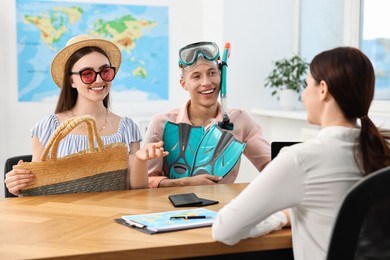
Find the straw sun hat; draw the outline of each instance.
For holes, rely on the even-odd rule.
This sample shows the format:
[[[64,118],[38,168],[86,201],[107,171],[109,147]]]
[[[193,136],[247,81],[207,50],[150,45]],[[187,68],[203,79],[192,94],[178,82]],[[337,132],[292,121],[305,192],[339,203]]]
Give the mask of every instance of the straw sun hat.
[[[58,87],[62,88],[64,77],[66,64],[69,59],[74,53],[82,48],[87,47],[97,47],[103,50],[106,54],[112,66],[116,68],[116,71],[118,71],[121,63],[121,52],[119,48],[113,43],[107,40],[91,38],[90,36],[86,35],[80,35],[70,39],[65,47],[57,53],[52,62],[51,67],[51,74],[54,81]]]

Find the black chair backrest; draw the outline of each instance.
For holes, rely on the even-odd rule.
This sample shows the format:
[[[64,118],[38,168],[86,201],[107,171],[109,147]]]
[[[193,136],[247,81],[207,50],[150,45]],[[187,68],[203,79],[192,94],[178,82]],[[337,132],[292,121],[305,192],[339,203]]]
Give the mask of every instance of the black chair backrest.
[[[345,260],[382,259],[390,259],[390,165],[365,177],[351,188],[347,193],[344,199],[337,216],[327,254],[327,260],[337,260],[341,259]]]
[[[5,163],[4,170],[4,179],[6,173],[12,170],[13,165],[15,165],[20,161],[18,160],[22,160],[25,162],[31,162],[32,158],[32,155],[22,155],[20,156],[15,156],[7,159]],[[16,197],[16,196],[10,193],[7,188],[5,184],[4,185],[5,198],[12,197]]]
[[[293,141],[274,141],[272,142],[271,143],[271,159],[274,159],[278,154],[281,149],[286,146],[290,146],[301,142]]]

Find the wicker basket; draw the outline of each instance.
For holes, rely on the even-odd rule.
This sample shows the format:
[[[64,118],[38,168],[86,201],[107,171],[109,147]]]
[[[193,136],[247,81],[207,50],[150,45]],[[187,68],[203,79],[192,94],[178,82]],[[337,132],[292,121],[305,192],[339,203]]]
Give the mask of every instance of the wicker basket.
[[[28,169],[33,173],[35,177],[33,181],[21,191],[22,196],[43,195],[72,193],[93,192],[119,190],[125,190],[127,187],[128,154],[127,147],[124,143],[113,143],[108,145],[104,145],[96,127],[96,123],[94,117],[87,115],[72,118],[62,123],[56,130],[43,151],[40,162],[27,162],[14,166],[15,168]],[[77,126],[83,122],[87,123],[88,139],[88,150],[82,151],[78,153],[59,158],[57,158],[57,153],[59,142]],[[94,139],[96,139],[98,148],[95,148]]]

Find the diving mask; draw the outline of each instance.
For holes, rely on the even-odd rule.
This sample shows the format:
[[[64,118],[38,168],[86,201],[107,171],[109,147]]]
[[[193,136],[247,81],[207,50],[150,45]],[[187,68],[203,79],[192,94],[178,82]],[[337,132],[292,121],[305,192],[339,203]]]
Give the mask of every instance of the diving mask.
[[[179,50],[179,67],[181,67],[190,66],[194,64],[198,58],[198,57],[202,56],[205,60],[212,61],[216,61],[220,57],[219,53],[219,49],[218,47],[215,43],[211,42],[199,42],[191,44],[190,44],[184,47]]]

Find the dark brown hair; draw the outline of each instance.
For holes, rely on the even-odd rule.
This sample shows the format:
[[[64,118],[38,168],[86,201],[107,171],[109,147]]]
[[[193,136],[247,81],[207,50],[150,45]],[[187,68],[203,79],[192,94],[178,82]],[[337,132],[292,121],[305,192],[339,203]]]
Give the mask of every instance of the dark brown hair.
[[[97,47],[84,47],[75,52],[69,59],[66,63],[64,73],[65,73],[63,82],[60,94],[55,111],[55,113],[60,113],[72,109],[76,103],[78,97],[78,93],[76,89],[71,86],[70,76],[71,70],[74,65],[79,59],[88,54],[94,52],[98,52],[102,54],[108,58],[107,54],[101,49]],[[103,103],[106,108],[109,108],[109,92],[103,101]]]
[[[380,131],[374,124],[368,116],[368,112],[374,95],[375,83],[375,74],[372,64],[366,55],[356,48],[350,47],[339,47],[334,49],[323,52],[314,57],[310,65],[310,72],[317,85],[323,80],[328,84],[329,91],[340,107],[343,112],[345,117],[353,122],[360,118],[361,124],[361,131],[357,145],[355,149],[355,159],[365,176],[377,170],[390,165],[390,131]]]

